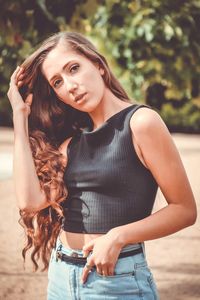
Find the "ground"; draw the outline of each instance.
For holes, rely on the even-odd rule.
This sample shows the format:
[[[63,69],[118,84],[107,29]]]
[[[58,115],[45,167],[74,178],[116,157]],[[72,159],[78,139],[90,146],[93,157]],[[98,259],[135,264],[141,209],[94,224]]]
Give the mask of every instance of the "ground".
[[[23,243],[24,236],[21,227],[18,223],[19,216],[15,202],[14,189],[12,177],[12,162],[13,140],[13,133],[12,129],[0,128],[0,197],[1,201],[0,220],[0,245],[0,299],[13,300],[46,300],[47,273],[33,273],[29,262],[24,271],[21,255],[21,250]],[[160,295],[161,300],[195,300],[200,299],[200,217],[194,225],[168,237],[152,241],[146,242],[146,253],[148,261],[155,278]],[[200,184],[199,180],[200,176],[200,136],[179,134],[174,134],[173,138],[178,148],[189,178],[196,200],[198,208],[200,207]],[[159,190],[154,209],[156,210],[165,205],[165,200]]]

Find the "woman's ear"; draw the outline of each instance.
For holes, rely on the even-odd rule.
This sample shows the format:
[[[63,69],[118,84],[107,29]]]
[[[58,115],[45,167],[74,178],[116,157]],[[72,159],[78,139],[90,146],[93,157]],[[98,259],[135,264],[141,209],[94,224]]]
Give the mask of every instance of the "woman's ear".
[[[101,75],[103,76],[104,74],[104,69],[103,68],[99,66],[99,70]]]
[[[101,65],[98,63],[96,63],[96,67],[98,68],[101,75],[102,77],[105,73],[105,72]]]

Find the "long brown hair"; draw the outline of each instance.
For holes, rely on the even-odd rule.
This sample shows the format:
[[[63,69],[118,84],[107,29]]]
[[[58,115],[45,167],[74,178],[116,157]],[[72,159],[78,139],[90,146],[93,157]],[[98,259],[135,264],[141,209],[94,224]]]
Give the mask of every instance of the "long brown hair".
[[[92,126],[92,121],[87,113],[81,112],[60,101],[42,73],[41,68],[44,61],[49,52],[55,48],[61,42],[72,50],[84,56],[92,62],[97,63],[104,71],[103,79],[105,84],[112,92],[116,96],[124,101],[128,101],[129,97],[111,71],[105,58],[99,53],[91,42],[79,33],[71,32],[60,32],[48,38],[42,44],[35,52],[26,59],[22,65],[25,75],[24,85],[20,90],[22,97],[26,97],[27,94],[32,93],[33,97],[29,119],[29,139],[38,177],[40,182],[41,187],[45,192],[49,207],[36,212],[29,212],[20,210],[20,224],[24,227],[26,236],[26,244],[22,252],[24,260],[28,249],[33,248],[31,258],[37,271],[38,267],[38,259],[42,259],[44,266],[43,270],[47,269],[51,250],[55,245],[56,239],[60,230],[63,216],[61,203],[67,198],[67,187],[64,185],[63,178],[66,162],[64,158],[58,149],[59,145],[67,138],[72,136],[78,132],[83,128]]]

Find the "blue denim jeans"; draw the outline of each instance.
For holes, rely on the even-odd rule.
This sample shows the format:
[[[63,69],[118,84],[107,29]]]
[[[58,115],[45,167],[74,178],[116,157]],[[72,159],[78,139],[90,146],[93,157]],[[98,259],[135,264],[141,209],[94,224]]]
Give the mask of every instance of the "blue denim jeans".
[[[81,257],[82,253],[82,250],[77,250],[69,249],[62,245],[58,237],[56,248],[52,252],[48,274],[48,284],[47,299],[50,300],[129,300],[159,300],[157,291],[152,274],[147,265],[145,254],[141,253],[131,256],[123,258],[119,258],[115,267],[115,271],[113,276],[104,276],[97,273],[95,267],[89,274],[87,280],[84,284],[80,283],[83,266],[68,263],[56,259],[56,250],[58,249],[69,256],[73,252],[77,252]],[[135,244],[133,245],[129,245],[123,248],[122,252],[139,248],[141,244]],[[142,242],[143,251],[144,253],[144,245]]]

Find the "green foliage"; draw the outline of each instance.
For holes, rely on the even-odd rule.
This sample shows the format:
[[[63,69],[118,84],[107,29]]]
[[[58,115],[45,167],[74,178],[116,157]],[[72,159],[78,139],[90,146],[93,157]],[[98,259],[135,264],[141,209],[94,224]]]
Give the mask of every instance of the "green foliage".
[[[144,100],[145,96],[151,101],[148,97],[149,88],[155,85],[159,85],[165,87],[164,99],[176,99],[180,100],[185,98],[190,99],[193,97],[193,90],[199,86],[200,64],[200,36],[198,30],[200,23],[200,2],[192,0],[188,1],[181,0],[175,1],[167,0],[163,1],[153,0],[130,1],[126,0],[122,1],[115,1],[107,0],[105,6],[100,7],[92,22],[95,29],[93,34],[97,34],[106,40],[105,49],[115,57],[121,69],[121,77],[129,69],[129,81],[132,88],[133,96],[138,100]]]
[[[12,123],[11,109],[8,101],[6,98],[6,94],[8,87],[9,79],[16,66],[20,64],[34,49],[34,47],[52,33],[62,30],[68,30],[73,28],[79,31],[85,32],[85,27],[88,22],[82,23],[83,18],[79,18],[81,13],[84,15],[85,3],[88,1],[82,0],[59,0],[55,1],[49,0],[34,0],[30,1],[26,0],[18,0],[20,1],[9,0],[5,1],[1,0],[0,3],[1,7],[0,14],[0,82],[1,86],[0,91],[0,120],[1,124],[11,125]],[[93,3],[93,11],[96,1],[89,1]],[[91,13],[91,8],[86,12]],[[87,14],[85,16],[87,19]]]
[[[168,127],[170,131],[180,132],[195,133],[200,133],[200,117],[199,108],[196,106],[191,103],[193,102],[188,102],[188,103],[181,107],[174,110],[174,109],[170,103],[166,104],[164,104],[162,108],[161,115],[166,124],[168,124]]]
[[[17,1],[11,0],[6,1],[0,0],[1,4],[0,19],[0,118],[6,117],[6,122],[11,124],[11,113],[8,102],[5,97],[10,75],[16,65],[21,63],[37,44],[52,33],[61,30],[73,30],[82,32],[89,36],[92,40],[108,59],[115,73],[128,92],[131,97],[139,101],[146,102],[159,110],[170,128],[177,128],[179,129],[199,131],[200,105],[200,36],[198,32],[200,25],[200,0],[178,0],[174,1],[168,0],[73,0],[60,0],[56,1],[48,0],[21,0]]]

